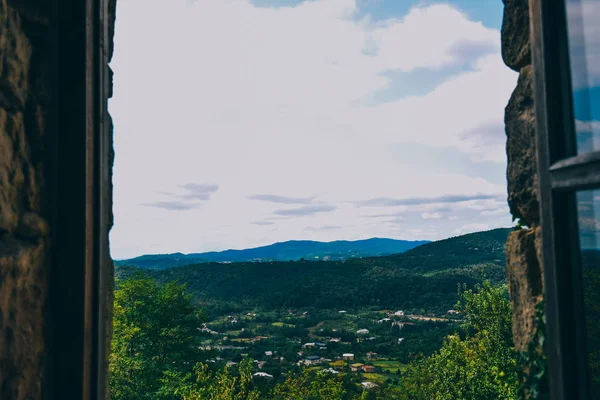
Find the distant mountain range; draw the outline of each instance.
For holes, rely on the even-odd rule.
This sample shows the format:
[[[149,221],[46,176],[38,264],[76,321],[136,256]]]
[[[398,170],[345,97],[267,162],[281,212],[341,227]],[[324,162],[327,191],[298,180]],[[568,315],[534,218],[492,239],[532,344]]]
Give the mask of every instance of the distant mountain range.
[[[131,259],[114,261],[117,266],[133,266],[151,269],[163,269],[178,266],[217,262],[221,263],[244,262],[259,262],[280,261],[317,260],[330,261],[354,258],[374,257],[401,253],[427,243],[430,241],[410,241],[380,238],[372,238],[367,240],[322,242],[314,241],[288,241],[260,247],[240,250],[231,250],[190,254],[175,253],[171,254],[145,255]]]
[[[465,284],[470,287],[486,279],[495,284],[506,283],[504,246],[511,229],[495,229],[424,244],[399,254],[328,261],[315,260],[306,256],[303,261],[239,262],[225,265],[218,263],[202,263],[174,268],[142,268],[130,266],[118,266],[115,270],[117,279],[123,279],[135,273],[144,272],[162,283],[176,281],[186,284],[188,290],[200,304],[212,311],[226,312],[257,307],[267,309],[286,307],[348,308],[370,306],[379,308],[422,309],[441,312],[452,308],[457,301],[458,285]],[[350,247],[352,253],[356,255],[355,247]],[[283,244],[272,245],[278,249]],[[408,242],[413,247],[417,242]],[[385,251],[376,246],[377,251]],[[353,242],[346,242],[347,247]]]

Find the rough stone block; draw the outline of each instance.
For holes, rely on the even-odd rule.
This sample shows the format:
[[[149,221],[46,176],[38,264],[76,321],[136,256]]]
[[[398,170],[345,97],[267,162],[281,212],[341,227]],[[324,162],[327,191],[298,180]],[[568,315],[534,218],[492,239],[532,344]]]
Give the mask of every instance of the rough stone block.
[[[506,245],[507,271],[507,278],[513,315],[513,339],[517,351],[524,351],[529,343],[534,332],[537,327],[536,318],[536,306],[543,298],[543,268],[538,256],[540,228],[520,230],[510,233]]]
[[[24,107],[27,98],[28,84],[28,75],[32,49],[30,43],[21,26],[21,20],[19,14],[6,4],[6,0],[0,0],[0,107],[4,107],[11,110],[20,109]]]
[[[19,13],[22,18],[32,22],[46,25],[50,23],[49,16],[52,15],[53,2],[46,0],[8,0],[8,5]]]
[[[539,206],[537,190],[537,170],[535,124],[532,73],[532,66],[527,66],[522,69],[515,89],[505,110],[505,128],[507,136],[507,143],[506,147],[508,159],[507,175],[508,185],[508,201],[512,215],[523,220],[527,225],[531,226],[539,224]]]
[[[0,398],[18,400],[41,399],[43,391],[45,331],[44,326],[44,310],[46,306],[46,275],[47,253],[45,240],[39,239],[33,243],[23,241],[4,235],[0,240]]]
[[[504,11],[501,32],[502,57],[506,65],[518,72],[521,68],[531,64],[531,55],[529,41],[529,17],[528,0],[502,0],[505,6]]]
[[[22,138],[24,130],[24,125],[22,113],[11,114],[0,108],[0,232],[12,232],[17,226],[19,217],[20,207],[19,201],[21,197],[22,190],[25,183],[25,177],[20,155],[20,147],[19,143]]]

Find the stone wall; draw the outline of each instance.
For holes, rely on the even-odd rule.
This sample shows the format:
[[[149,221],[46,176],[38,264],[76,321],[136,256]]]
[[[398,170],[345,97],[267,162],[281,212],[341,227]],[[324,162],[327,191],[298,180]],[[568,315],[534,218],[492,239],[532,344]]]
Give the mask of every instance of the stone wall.
[[[71,9],[69,0],[0,0],[0,400],[24,400],[53,399],[56,387],[52,375],[57,363],[55,327],[58,327],[54,305],[57,295],[56,278],[60,243],[59,232],[65,230],[63,220],[58,218],[59,200],[71,194],[59,192],[71,184],[61,179],[60,171],[64,166],[58,152],[68,139],[81,138],[81,115],[71,117],[64,109],[72,110],[68,101],[60,107],[58,103],[65,84],[69,85],[70,93],[82,94],[85,81],[60,72],[71,60],[71,50],[59,52],[59,22],[73,30],[68,18],[79,18],[74,14],[66,17],[58,13],[59,4],[63,11]],[[109,11],[109,41],[107,63],[112,54],[112,37],[114,33],[115,0],[107,0]],[[107,311],[104,315],[109,331],[111,326],[112,282],[107,282]],[[77,262],[59,266],[63,277],[76,270],[83,277]],[[110,148],[112,144],[112,124],[107,113],[106,131]],[[110,190],[106,195],[106,205],[110,210],[112,194]],[[111,173],[108,173],[106,187],[111,190]],[[110,95],[112,83],[109,79],[106,88]],[[62,82],[59,90],[59,80],[66,77],[71,82]],[[58,332],[59,336],[69,338],[69,334]],[[81,305],[76,305],[75,312],[80,313]],[[110,269],[108,276],[112,277],[112,265],[107,265]],[[105,342],[110,344],[110,330]],[[112,226],[112,213],[108,222]]]
[[[51,244],[51,227],[49,223],[52,202],[45,181],[51,162],[49,151],[55,132],[51,129],[53,85],[51,77],[53,38],[51,27],[51,2],[0,0],[0,399],[40,399],[43,394],[45,341],[46,327],[44,323],[48,289],[47,278]]]
[[[505,124],[507,139],[507,158],[508,202],[512,214],[525,228],[511,233],[506,244],[507,266],[507,277],[513,312],[513,332],[515,347],[518,351],[524,351],[537,327],[535,313],[537,304],[543,299],[543,270],[540,251],[539,207],[537,188],[537,169],[532,67],[529,40],[529,6],[527,0],[503,0],[505,5],[501,36],[503,58],[506,65],[519,73],[517,85],[505,110]]]

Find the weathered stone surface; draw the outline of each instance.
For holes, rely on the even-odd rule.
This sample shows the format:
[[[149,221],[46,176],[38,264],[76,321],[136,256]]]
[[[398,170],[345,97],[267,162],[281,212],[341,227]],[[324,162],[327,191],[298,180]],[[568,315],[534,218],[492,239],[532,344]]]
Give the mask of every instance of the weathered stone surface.
[[[0,211],[0,232],[11,232],[17,227],[21,205],[21,198],[25,184],[25,170],[22,158],[20,154],[24,132],[24,126],[22,113],[11,114],[0,107]]]
[[[529,226],[539,224],[539,204],[537,194],[537,180],[535,124],[532,77],[532,66],[528,65],[521,70],[516,88],[513,93],[505,110],[505,128],[507,136],[507,143],[506,147],[508,159],[507,175],[508,185],[508,200],[511,212],[515,217],[519,218]]]
[[[40,24],[49,24],[50,20],[49,16],[52,15],[53,2],[46,0],[8,0],[8,5],[20,14],[23,19]]]
[[[539,228],[535,229],[519,230],[509,235],[506,245],[507,271],[507,278],[513,314],[513,339],[517,351],[524,351],[529,343],[532,335],[536,328],[536,307],[543,297],[543,271],[541,263],[538,257],[538,252],[536,236],[539,236]]]
[[[45,325],[48,300],[47,295],[50,248],[50,225],[44,216],[51,204],[45,190],[44,163],[53,158],[46,145],[48,140],[58,140],[57,132],[48,129],[48,116],[55,80],[49,67],[52,35],[49,26],[39,22],[48,21],[49,12],[43,15],[43,10],[50,10],[54,2],[35,1],[0,0],[0,399],[21,400],[42,399],[44,394],[45,360],[48,330]]]
[[[28,39],[23,31],[19,14],[7,5],[6,0],[0,0],[0,107],[4,107],[8,109],[23,109],[27,98],[28,84],[28,73],[32,50]]]
[[[32,212],[26,212],[20,216],[19,223],[16,230],[16,234],[21,237],[28,239],[34,239],[46,237],[49,235],[49,227],[48,222],[37,214]]]
[[[108,0],[108,41],[109,39],[108,48],[107,60],[109,63],[112,59],[114,52],[114,37],[116,17],[116,6],[117,0]]]
[[[518,72],[521,68],[531,64],[531,55],[529,43],[529,25],[528,0],[502,0],[505,6],[504,11],[501,32],[502,57],[506,65]]]
[[[45,341],[44,316],[46,285],[47,246],[44,238],[33,242],[24,242],[3,234],[0,238],[0,398],[13,400],[41,399],[44,373],[44,345]]]

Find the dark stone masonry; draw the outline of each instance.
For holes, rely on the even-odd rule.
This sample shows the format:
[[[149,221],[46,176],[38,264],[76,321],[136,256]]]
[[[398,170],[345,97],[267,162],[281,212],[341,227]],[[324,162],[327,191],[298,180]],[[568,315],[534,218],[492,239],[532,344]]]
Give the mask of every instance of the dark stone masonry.
[[[49,222],[52,206],[49,171],[53,160],[49,150],[57,139],[57,131],[52,129],[54,82],[50,73],[52,60],[52,33],[49,8],[43,2],[33,2],[0,0],[0,399],[42,399],[44,385],[47,324],[46,315],[48,304],[47,276],[52,246],[52,226]]]
[[[510,233],[506,246],[507,266],[507,277],[513,312],[513,333],[516,350],[524,351],[536,329],[535,308],[543,298],[543,269],[540,252],[539,206],[537,187],[537,172],[535,122],[531,57],[529,41],[529,6],[527,0],[504,0],[505,7],[501,34],[502,54],[505,64],[519,73],[517,85],[505,110],[505,127],[507,138],[507,159],[508,201],[512,215],[528,228]]]

